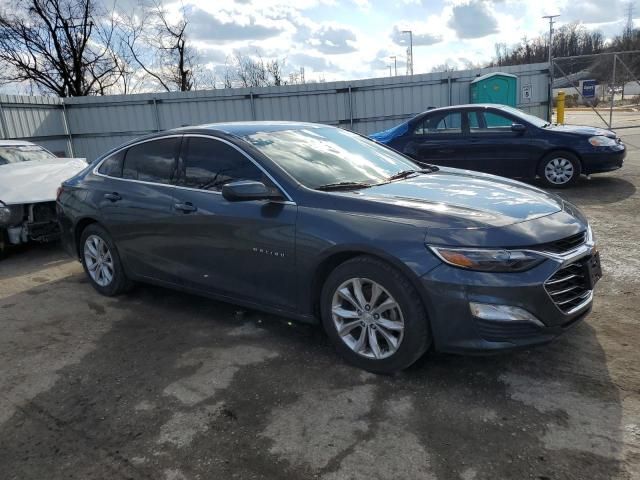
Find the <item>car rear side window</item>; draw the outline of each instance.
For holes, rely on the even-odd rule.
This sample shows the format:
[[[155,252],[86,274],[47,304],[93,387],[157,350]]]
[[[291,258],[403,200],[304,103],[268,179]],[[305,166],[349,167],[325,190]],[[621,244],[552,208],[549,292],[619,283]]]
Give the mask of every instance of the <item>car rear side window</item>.
[[[220,191],[224,184],[237,180],[245,180],[266,181],[261,170],[240,152],[231,146],[221,141],[199,137],[185,137],[183,144],[183,170],[179,184],[186,187],[216,191]]]
[[[415,135],[446,134],[458,134],[462,133],[462,116],[460,112],[449,112],[451,113],[430,116],[418,124],[414,132]]]
[[[176,168],[176,156],[180,138],[167,138],[145,142],[131,147],[127,151],[124,160],[122,178],[138,180],[166,184],[171,183],[175,176]]]
[[[113,177],[122,177],[123,162],[125,154],[125,149],[110,156],[102,162],[98,170],[99,173],[105,175]]]

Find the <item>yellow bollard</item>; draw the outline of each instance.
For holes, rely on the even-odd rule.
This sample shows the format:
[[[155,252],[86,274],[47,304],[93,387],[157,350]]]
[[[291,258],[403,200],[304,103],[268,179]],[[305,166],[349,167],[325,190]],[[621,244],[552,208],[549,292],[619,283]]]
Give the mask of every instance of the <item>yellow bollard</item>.
[[[558,92],[556,104],[557,106],[557,124],[564,124],[565,102],[565,92],[561,91],[559,92]]]

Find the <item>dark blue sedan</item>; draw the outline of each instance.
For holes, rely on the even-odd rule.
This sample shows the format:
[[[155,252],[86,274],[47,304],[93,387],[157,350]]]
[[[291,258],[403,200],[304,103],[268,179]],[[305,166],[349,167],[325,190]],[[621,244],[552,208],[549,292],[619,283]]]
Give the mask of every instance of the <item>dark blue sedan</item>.
[[[553,125],[539,118],[509,106],[489,104],[471,104],[429,110],[391,129],[371,135],[372,139],[387,145],[421,162],[472,170],[514,178],[533,179],[539,176],[548,187],[566,187],[576,182],[581,174],[591,175],[621,168],[626,152],[625,146],[613,131],[585,126]]]

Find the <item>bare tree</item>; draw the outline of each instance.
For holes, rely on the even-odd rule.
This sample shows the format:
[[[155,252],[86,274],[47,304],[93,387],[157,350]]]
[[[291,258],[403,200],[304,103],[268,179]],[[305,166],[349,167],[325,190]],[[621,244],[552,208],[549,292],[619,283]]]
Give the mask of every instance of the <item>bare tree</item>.
[[[284,66],[284,60],[274,59],[265,61],[261,56],[254,58],[250,56],[237,53],[233,57],[231,65],[227,64],[225,72],[224,84],[225,88],[231,88],[235,84],[241,87],[261,87],[286,84],[283,70]]]
[[[195,47],[189,42],[187,32],[189,22],[186,9],[182,6],[180,18],[175,22],[159,0],[152,0],[151,2],[141,3],[141,8],[138,12],[123,18],[120,29],[121,35],[128,48],[132,61],[139,67],[165,91],[188,91],[193,89],[195,85],[196,70],[199,66],[197,62],[198,53]]]
[[[64,96],[80,96],[102,93],[118,82],[120,74],[112,56],[111,43],[113,36],[113,23],[102,21],[102,13],[93,0],[13,0],[5,10],[0,13],[0,63],[5,80],[22,83],[33,83],[42,91]]]

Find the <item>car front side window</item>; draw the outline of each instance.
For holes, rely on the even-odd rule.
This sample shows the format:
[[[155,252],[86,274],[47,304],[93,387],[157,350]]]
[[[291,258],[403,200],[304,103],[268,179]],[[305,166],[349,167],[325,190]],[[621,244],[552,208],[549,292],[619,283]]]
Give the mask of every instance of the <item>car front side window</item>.
[[[500,113],[492,111],[486,111],[483,113],[484,119],[485,129],[492,131],[511,131],[511,125],[514,123],[512,119]]]
[[[155,183],[170,184],[174,180],[176,171],[176,154],[180,139],[177,137],[173,137],[149,141],[133,146],[128,149],[124,158],[122,173],[122,178],[151,182]]]
[[[240,152],[233,147],[221,141],[202,137],[185,137],[182,150],[182,170],[179,185],[191,188],[213,191],[221,191],[223,185],[236,180],[243,180],[266,181],[265,177],[261,170]]]

